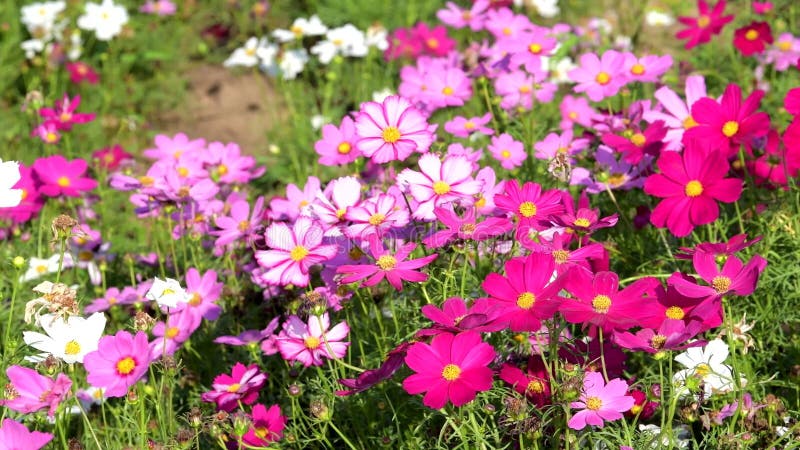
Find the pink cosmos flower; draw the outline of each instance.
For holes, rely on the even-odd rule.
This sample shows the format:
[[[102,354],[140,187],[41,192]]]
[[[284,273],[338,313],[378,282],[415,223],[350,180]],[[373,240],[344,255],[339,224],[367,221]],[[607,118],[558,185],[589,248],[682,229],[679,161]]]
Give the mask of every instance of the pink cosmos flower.
[[[569,193],[564,192],[562,202],[565,207],[565,212],[561,214],[551,216],[549,222],[555,225],[565,228],[567,233],[572,232],[588,235],[601,228],[606,228],[615,226],[618,220],[618,216],[616,213],[606,217],[600,218],[600,211],[597,209],[591,209],[589,203],[588,197],[584,191],[578,201],[577,210]]]
[[[574,160],[572,157],[589,147],[590,141],[585,138],[580,138],[574,139],[574,135],[571,128],[566,130],[560,135],[556,133],[550,133],[542,140],[534,144],[534,148],[536,151],[534,155],[537,159],[551,160],[560,154],[567,154],[574,164]]]
[[[39,192],[46,196],[53,197],[62,195],[70,197],[76,197],[80,196],[81,192],[92,190],[97,187],[97,181],[87,177],[82,177],[88,167],[86,161],[79,158],[68,162],[62,155],[55,155],[47,157],[40,158],[35,161],[32,167],[41,184],[39,188]]]
[[[680,247],[680,252],[675,254],[675,259],[682,259],[691,260],[696,252],[703,252],[712,254],[716,257],[726,257],[731,256],[761,241],[764,236],[758,236],[751,240],[747,240],[747,234],[737,234],[725,242],[718,242],[714,243],[708,242],[697,244],[694,248]]]
[[[451,1],[446,3],[446,8],[437,11],[437,18],[443,23],[453,28],[460,29],[469,26],[472,31],[479,31],[483,29],[486,18],[485,14],[491,3],[489,0],[475,0],[470,9],[463,9]]]
[[[661,105],[666,111],[662,112],[653,108],[644,112],[643,117],[647,122],[663,121],[668,129],[664,140],[667,144],[666,150],[678,150],[682,148],[681,142],[685,131],[698,125],[691,113],[692,106],[699,100],[707,96],[705,81],[703,75],[691,75],[686,78],[685,91],[686,101],[682,100],[677,93],[667,86],[663,86],[656,91],[654,95]]]
[[[541,328],[541,321],[551,318],[558,309],[562,298],[558,296],[558,292],[563,288],[564,277],[551,278],[555,270],[555,263],[553,255],[545,253],[532,253],[525,257],[518,257],[505,262],[505,277],[495,273],[490,273],[482,283],[482,287],[490,296],[500,310],[500,316],[499,320],[504,321],[513,332],[528,331],[534,331]]]
[[[430,28],[423,22],[419,22],[414,26],[413,31],[415,38],[421,42],[423,51],[428,54],[440,57],[448,55],[451,50],[455,48],[456,42],[448,37],[446,28],[442,25]]]
[[[286,188],[286,194],[287,198],[273,198],[270,202],[270,217],[275,220],[285,220],[293,221],[299,216],[310,216],[310,205],[321,191],[321,184],[319,179],[313,176],[309,176],[302,190],[295,184],[289,183]]]
[[[729,84],[726,88],[719,103],[711,98],[700,99],[692,105],[692,116],[698,125],[686,131],[685,136],[705,141],[710,148],[721,148],[726,156],[736,153],[740,144],[745,144],[754,138],[764,136],[769,132],[770,126],[769,117],[766,112],[757,112],[764,92],[760,90],[755,90],[743,102],[741,88],[735,84]]]
[[[225,144],[218,142],[210,142],[205,151],[199,154],[198,161],[214,181],[225,184],[243,184],[263,174],[265,170],[265,167],[256,168],[256,161],[252,156],[242,155],[239,145],[233,142]]]
[[[327,124],[322,127],[322,139],[316,142],[314,146],[315,151],[320,155],[319,163],[328,166],[347,164],[354,161],[360,156],[360,152],[356,146],[356,141],[359,137],[356,135],[355,122],[348,116],[343,117],[339,128],[332,124]]]
[[[258,365],[254,364],[246,366],[238,361],[232,369],[231,375],[225,374],[221,374],[215,377],[212,386],[213,390],[205,392],[201,395],[201,399],[206,402],[214,402],[217,406],[217,410],[231,412],[237,408],[240,402],[246,405],[251,405],[257,400],[259,392],[263,387],[267,381],[268,375],[260,371]]]
[[[349,328],[346,322],[339,323],[329,330],[330,324],[329,314],[325,313],[321,316],[310,316],[306,324],[296,315],[291,315],[283,325],[283,329],[276,339],[277,346],[283,358],[288,361],[300,361],[306,368],[312,365],[319,366],[323,364],[323,358],[331,359],[342,358],[346,353],[349,342],[341,342],[348,336]]]
[[[546,72],[542,71],[535,72],[531,75],[521,70],[518,70],[501,74],[495,80],[494,84],[496,93],[502,97],[500,107],[510,112],[516,108],[520,108],[523,110],[531,110],[534,98],[538,101],[544,103],[552,101],[557,87],[554,83],[548,82]]]
[[[83,62],[77,61],[75,62],[66,62],[65,66],[70,75],[70,81],[73,83],[78,84],[84,81],[90,84],[97,84],[99,80],[99,77],[97,73],[91,66]]]
[[[84,366],[88,373],[87,381],[90,385],[104,389],[105,397],[122,397],[127,395],[128,389],[146,375],[151,361],[148,343],[147,334],[140,331],[134,336],[127,332],[120,330],[113,336],[105,336],[100,339],[97,350],[88,354],[84,357]]]
[[[0,208],[0,218],[4,219],[8,219],[16,223],[22,223],[26,222],[36,215],[42,208],[44,204],[44,200],[38,191],[39,183],[35,177],[33,168],[20,163],[19,167],[20,175],[20,179],[12,188],[22,191],[22,198],[20,203],[16,206],[12,208]]]
[[[577,265],[587,269],[591,269],[590,261],[602,260],[606,252],[602,244],[595,243],[591,243],[574,250],[570,250],[570,235],[562,233],[554,233],[551,241],[540,238],[538,242],[528,239],[521,240],[522,245],[534,252],[551,254],[556,264],[555,269],[558,275],[564,274],[573,266]]]
[[[164,16],[174,15],[177,9],[176,5],[170,0],[148,0],[139,8],[140,12],[151,14],[155,14],[163,17]]]
[[[384,58],[388,61],[402,57],[413,58],[417,58],[423,50],[422,42],[420,42],[413,30],[409,28],[396,28],[391,34],[388,40],[389,44],[387,48],[384,52]]]
[[[262,341],[272,336],[279,324],[279,316],[275,316],[269,323],[265,329],[261,330],[246,330],[235,336],[220,336],[214,339],[213,343],[235,346],[244,346],[252,344],[258,345]]]
[[[428,95],[426,97],[429,103],[426,109],[430,111],[440,108],[450,106],[461,106],[472,97],[472,82],[465,72],[459,67],[434,65],[424,74],[424,82],[427,88]]]
[[[494,200],[499,210],[514,214],[518,218],[520,226],[529,226],[538,230],[544,229],[539,223],[540,219],[545,219],[552,215],[560,213],[563,209],[561,202],[561,193],[556,190],[543,191],[538,183],[526,182],[521,189],[517,180],[512,180],[505,184],[504,195],[495,195]]]
[[[487,135],[492,135],[495,131],[485,126],[487,124],[492,121],[492,115],[490,111],[483,116],[477,117],[466,118],[462,116],[457,116],[444,124],[444,130],[460,138],[467,138],[473,133],[478,132]]]
[[[762,15],[770,13],[774,8],[773,3],[768,1],[763,2],[757,1],[753,1],[752,4],[753,12],[756,14]]]
[[[592,325],[600,327],[607,332],[627,329],[636,324],[646,293],[654,289],[659,284],[657,279],[650,277],[640,279],[619,291],[619,279],[617,273],[604,271],[594,274],[582,267],[574,267],[566,274],[565,288],[575,299],[562,301],[559,309],[566,320],[571,323],[581,323],[587,326]]]
[[[58,124],[54,121],[45,121],[32,130],[31,135],[33,137],[38,137],[46,144],[55,144],[59,142],[61,138],[61,134],[58,129]]]
[[[422,314],[435,323],[433,327],[418,331],[417,336],[435,335],[443,332],[458,333],[462,331],[492,332],[501,330],[505,327],[505,323],[499,319],[500,310],[494,306],[490,300],[485,298],[477,299],[469,308],[464,300],[458,297],[454,297],[446,300],[442,305],[441,309],[432,304],[424,305],[421,309]]]
[[[156,160],[177,160],[185,154],[202,151],[205,147],[206,143],[204,139],[190,140],[186,134],[179,133],[171,138],[165,135],[156,135],[154,139],[155,148],[147,149],[143,151],[143,156]]]
[[[283,435],[282,433],[286,425],[286,419],[282,414],[279,405],[272,405],[268,410],[263,404],[258,404],[254,406],[250,415],[252,426],[242,437],[243,443],[254,448],[260,448],[269,447],[271,443],[275,442],[281,439]]]
[[[133,155],[127,152],[119,145],[114,145],[114,146],[98,150],[92,153],[92,159],[96,165],[110,171],[116,170],[122,162],[133,159]]]
[[[601,136],[602,142],[617,151],[623,154],[623,160],[631,164],[638,164],[646,157],[657,157],[664,145],[663,141],[667,133],[667,130],[663,121],[654,121],[646,129],[641,130],[636,127],[625,130],[622,135],[611,133],[606,133]],[[627,138],[626,134],[631,134]]]
[[[678,31],[675,36],[679,39],[688,39],[684,47],[688,50],[700,44],[708,43],[712,36],[720,33],[723,27],[728,23],[733,20],[734,15],[723,16],[726,5],[726,0],[718,0],[712,11],[705,0],[698,0],[698,17],[678,17],[678,21],[689,28]]]
[[[775,39],[775,43],[772,46],[768,47],[764,56],[764,62],[768,64],[772,64],[776,71],[785,71],[792,67],[796,67],[797,63],[800,58],[800,39],[789,33],[782,33]]]
[[[2,442],[3,448],[10,450],[14,449],[35,450],[41,449],[53,439],[53,435],[49,433],[44,433],[36,431],[31,432],[23,424],[9,418],[4,419],[0,428],[0,442]]]
[[[391,378],[402,366],[408,348],[411,344],[407,342],[403,342],[388,352],[387,356],[381,365],[376,369],[370,369],[363,372],[356,378],[344,379],[340,379],[339,383],[347,388],[346,390],[339,390],[335,392],[337,396],[347,396],[363,392],[383,381]]]
[[[382,103],[370,102],[363,103],[355,121],[356,134],[359,138],[356,143],[356,148],[375,163],[383,163],[395,160],[404,160],[415,151],[422,153],[427,152],[434,138],[426,118],[404,98],[397,96],[388,96]]]
[[[217,216],[215,219],[215,224],[219,230],[211,231],[209,234],[216,236],[215,246],[220,247],[233,243],[244,238],[248,245],[254,239],[256,230],[262,223],[264,211],[264,198],[260,196],[256,200],[251,214],[249,202],[245,201],[237,201],[230,207],[230,216]]]
[[[644,351],[653,354],[668,350],[683,350],[687,348],[705,345],[705,341],[696,340],[692,343],[687,342],[703,330],[701,320],[691,320],[688,324],[682,320],[666,318],[657,329],[643,328],[634,334],[629,332],[614,332],[614,342],[622,348],[635,351]]]
[[[34,370],[16,365],[12,365],[6,371],[10,383],[6,387],[6,394],[4,399],[0,399],[0,405],[23,414],[28,414],[48,407],[48,417],[53,418],[59,404],[70,395],[72,382],[65,374],[59,373],[55,380],[40,374]]]
[[[633,53],[624,53],[624,61],[623,72],[626,73],[629,81],[648,82],[654,83],[658,82],[661,76],[670,69],[673,63],[672,56],[667,54],[663,56],[653,55],[648,55],[638,58]]]
[[[508,39],[516,36],[521,32],[533,30],[533,25],[528,17],[523,14],[515,14],[510,8],[500,8],[496,9],[490,9],[487,13],[487,19],[485,23],[485,28],[498,39]],[[491,2],[496,4],[496,1]]]
[[[41,108],[38,114],[47,121],[55,124],[58,129],[64,131],[71,130],[73,124],[87,123],[95,119],[95,113],[80,113],[74,112],[80,104],[80,96],[78,95],[71,99],[66,93],[63,98],[55,102],[55,108]]]
[[[475,179],[483,183],[480,191],[477,195],[474,204],[479,214],[490,215],[494,212],[495,208],[494,198],[496,194],[502,193],[505,188],[505,181],[497,182],[497,176],[492,167],[484,167],[476,174]]]
[[[152,332],[154,336],[154,340],[149,344],[150,350],[150,360],[156,360],[164,356],[171,356],[179,349],[181,345],[189,339],[199,326],[202,320],[202,316],[196,315],[191,309],[183,309],[178,312],[171,312],[167,318],[166,323],[162,321],[156,323],[153,327]]]
[[[434,213],[439,222],[445,225],[447,229],[439,231],[424,239],[422,243],[431,248],[437,248],[446,245],[456,238],[466,241],[470,240],[481,241],[504,234],[512,228],[513,224],[507,218],[490,217],[476,224],[476,212],[474,208],[467,208],[462,219],[457,215],[451,205],[435,208]]]
[[[705,152],[697,145],[689,145],[684,150],[682,155],[676,152],[663,152],[656,163],[662,172],[648,177],[644,186],[645,193],[665,199],[651,212],[651,223],[658,227],[667,227],[672,234],[679,237],[687,236],[696,226],[712,223],[719,217],[719,208],[716,202],[732,203],[738,199],[742,190],[742,179],[725,178],[729,168],[728,162],[719,151]]]
[[[570,403],[571,408],[582,409],[570,418],[568,425],[571,429],[580,430],[591,424],[602,428],[605,422],[618,420],[623,418],[623,413],[629,410],[636,403],[632,396],[627,395],[628,385],[623,379],[613,379],[606,384],[602,374],[597,372],[586,372],[583,387],[579,401]]]
[[[720,270],[716,261],[716,257],[713,253],[695,252],[693,258],[693,265],[700,278],[709,285],[704,286],[693,283],[687,278],[673,274],[669,280],[669,284],[682,294],[694,298],[719,297],[732,294],[746,297],[754,292],[760,275],[767,265],[767,261],[759,255],[754,255],[746,265],[737,256],[728,256]]]
[[[316,199],[311,205],[311,210],[316,218],[322,223],[329,226],[334,225],[338,225],[343,226],[346,214],[349,208],[358,205],[361,200],[362,183],[354,177],[342,177],[330,181],[326,187],[323,193],[318,194]],[[329,235],[341,235],[340,227],[332,227],[325,232]]]
[[[455,406],[462,406],[475,398],[476,393],[491,389],[493,372],[488,366],[495,359],[495,352],[492,346],[482,341],[480,335],[472,330],[455,335],[448,333],[439,334],[433,338],[430,344],[419,342],[413,344],[407,351],[405,362],[415,373],[404,380],[403,387],[409,394],[413,395],[425,392],[423,403],[432,409],[440,409],[450,402]]]
[[[561,102],[560,108],[562,119],[560,126],[562,130],[571,130],[576,123],[586,128],[591,128],[593,121],[598,117],[598,113],[590,106],[588,100],[583,97],[574,97],[570,95],[565,95]]]
[[[557,39],[551,35],[550,29],[534,25],[530,31],[524,31],[517,34],[512,38],[502,40],[498,42],[498,46],[511,53],[511,58],[510,63],[511,67],[524,67],[526,71],[533,74],[542,71],[543,58],[550,56],[558,43]]]
[[[286,223],[280,222],[272,223],[265,231],[266,244],[271,250],[260,250],[255,252],[255,257],[259,265],[268,271],[261,277],[266,283],[274,285],[285,285],[308,286],[310,266],[332,259],[337,254],[337,245],[323,245],[323,230],[318,224],[308,217],[299,217],[291,229]]]
[[[502,167],[508,170],[512,170],[517,167],[521,166],[527,157],[527,153],[522,142],[516,141],[508,133],[504,133],[500,135],[493,137],[488,148],[494,158],[500,162]]]
[[[593,53],[582,54],[580,58],[580,67],[569,71],[569,77],[578,84],[573,88],[575,92],[581,93],[585,92],[591,100],[597,102],[609,97],[616,95],[620,88],[626,84],[627,76],[624,72],[624,55],[614,50],[608,50],[600,57]]]
[[[405,168],[397,177],[397,185],[402,189],[408,191],[419,204],[412,213],[412,217],[424,220],[432,220],[436,217],[433,212],[434,208],[449,203],[457,201],[467,205],[472,203],[473,196],[480,191],[482,183],[471,176],[472,166],[467,158],[460,156],[446,157],[443,163],[436,154],[424,154],[419,160],[420,172]]]
[[[346,275],[340,282],[344,284],[351,283],[369,278],[361,284],[367,286],[374,286],[385,278],[396,290],[402,291],[402,280],[413,282],[423,282],[428,279],[428,275],[416,270],[428,264],[439,256],[435,254],[411,260],[406,260],[416,247],[416,243],[410,243],[400,246],[394,254],[385,248],[380,238],[376,235],[370,235],[369,240],[369,248],[375,262],[369,265],[343,265],[337,268],[337,273]]]
[[[390,229],[403,227],[409,223],[409,212],[405,204],[394,195],[388,194],[379,194],[362,202],[358,205],[347,208],[345,219],[353,223],[346,229],[346,235],[352,238],[362,240],[373,234],[382,236]]]
[[[534,404],[540,408],[550,403],[551,397],[551,389],[548,372],[541,359],[537,356],[533,356],[528,360],[526,372],[513,365],[508,363],[502,364],[499,374],[500,379],[511,385],[518,393],[524,395]]]

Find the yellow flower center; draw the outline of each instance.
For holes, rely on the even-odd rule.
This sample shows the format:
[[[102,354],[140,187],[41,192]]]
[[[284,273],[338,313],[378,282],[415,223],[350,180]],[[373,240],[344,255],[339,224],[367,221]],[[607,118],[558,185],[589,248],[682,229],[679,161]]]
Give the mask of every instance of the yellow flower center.
[[[447,364],[442,371],[442,376],[445,380],[449,381],[453,381],[459,378],[461,374],[461,368],[454,364]]]
[[[502,33],[507,36],[509,36],[512,34],[512,30],[508,27],[504,27],[502,30]]]
[[[593,410],[596,411],[601,409],[602,405],[602,400],[598,397],[590,397],[585,401],[587,409]]]
[[[337,152],[341,154],[349,154],[352,149],[351,144],[348,142],[341,142],[337,147]]]
[[[727,121],[723,126],[722,131],[725,136],[729,138],[733,136],[738,132],[739,128],[739,123],[735,121]]]
[[[474,232],[476,228],[476,224],[466,223],[468,224],[464,224],[459,228],[461,232],[465,234],[470,235]]]
[[[243,233],[247,231],[249,228],[250,224],[248,220],[243,220],[241,221],[240,221],[237,227],[238,230]]]
[[[468,130],[471,130],[475,128],[476,126],[476,124],[475,123],[471,121],[468,121],[464,123],[464,128]]]
[[[138,179],[142,186],[144,187],[148,187],[153,185],[155,181],[153,177],[147,176],[142,176]]]
[[[585,218],[579,218],[574,221],[574,225],[580,227],[589,227],[591,224],[589,220]]]
[[[221,164],[217,166],[217,173],[222,176],[226,175],[229,171],[229,170],[226,165],[222,164]]]
[[[516,303],[518,307],[525,310],[529,310],[535,304],[536,298],[534,294],[530,292],[524,292],[518,296]]]
[[[601,294],[594,297],[592,304],[593,308],[597,313],[604,314],[608,312],[612,303],[610,297]]]
[[[506,159],[510,158],[511,154],[512,153],[508,150],[504,150],[501,152],[501,156],[505,159]]]
[[[320,345],[320,341],[317,337],[311,336],[309,336],[304,339],[304,344],[307,349],[312,350],[317,349]]]
[[[173,327],[168,328],[165,333],[165,337],[169,339],[173,339],[178,335],[180,331],[178,327],[173,326]]]
[[[537,206],[533,202],[529,201],[524,201],[526,202],[521,203],[518,209],[519,212],[523,217],[528,218],[533,217],[537,212]]]
[[[531,87],[527,85],[524,85],[519,88],[519,92],[522,94],[527,94],[531,92]]]
[[[749,29],[745,34],[745,39],[752,41],[758,39],[759,35],[758,31],[757,31],[753,29]]]
[[[390,255],[384,255],[379,257],[376,263],[382,270],[392,270],[396,266],[397,262],[396,258]]]
[[[385,219],[385,215],[380,213],[374,213],[368,220],[369,223],[374,226],[378,226],[383,223]]]
[[[554,257],[556,263],[558,264],[562,264],[566,262],[568,260],[569,256],[569,252],[565,250],[561,249],[562,250],[556,250],[552,252],[552,256]]]
[[[56,142],[58,137],[55,133],[51,132],[48,132],[46,135],[45,140],[50,143]]]
[[[291,250],[290,254],[290,258],[294,261],[298,262],[304,259],[309,253],[309,252],[304,246],[298,245]]]
[[[663,335],[657,334],[652,337],[651,342],[651,346],[655,349],[659,350],[663,347],[666,341],[666,337]]]
[[[697,180],[691,180],[686,184],[685,189],[685,194],[688,196],[693,198],[699,196],[703,193],[704,189],[701,183]]]
[[[452,95],[454,91],[452,87],[448,86],[447,86],[442,89],[442,94],[446,95],[447,96]]]
[[[718,293],[722,293],[727,292],[730,287],[732,282],[730,278],[726,276],[717,276],[713,278],[712,283],[711,283],[713,287]]]
[[[81,348],[80,344],[76,341],[72,340],[66,343],[64,353],[67,355],[75,355],[81,352]]]
[[[791,50],[792,46],[792,42],[790,41],[779,41],[777,44],[778,49],[782,51],[787,52]]]
[[[528,383],[528,384],[525,391],[530,392],[536,394],[540,394],[544,392],[544,385],[541,381],[537,380],[533,380]]]
[[[568,117],[573,120],[574,120],[578,118],[578,113],[574,111],[572,111],[568,113]]]
[[[398,141],[401,137],[401,133],[400,133],[399,129],[393,126],[389,126],[383,130],[382,135],[383,140],[387,143],[394,143]]]
[[[68,177],[64,176],[58,178],[57,182],[58,186],[63,187],[69,187],[71,183],[70,179]]]
[[[436,181],[433,185],[433,190],[436,195],[444,195],[450,192],[451,188],[449,184],[443,181]]]
[[[475,201],[475,206],[478,208],[482,208],[486,205],[487,201],[485,197],[481,196],[480,198]]]
[[[681,320],[684,318],[685,314],[684,310],[681,308],[677,306],[672,306],[667,309],[665,313],[666,317],[670,319]]]
[[[607,72],[603,71],[597,74],[595,79],[597,83],[601,85],[605,85],[609,83],[611,81],[611,77]]]
[[[641,75],[645,73],[645,68],[642,64],[636,63],[638,64],[635,64],[631,67],[630,72],[635,75]]]
[[[702,363],[695,367],[695,373],[697,376],[704,377],[708,375],[712,372],[710,367],[708,364]]]
[[[256,49],[254,48],[246,48],[245,51],[246,55],[251,57],[255,56],[256,52]]]
[[[434,49],[438,48],[439,46],[439,42],[437,39],[433,38],[430,38],[426,40],[426,44],[429,48]]]
[[[116,366],[116,370],[119,375],[127,375],[131,373],[135,369],[136,365],[135,360],[131,357],[125,357],[117,362]]]
[[[336,215],[338,219],[342,219],[345,215],[346,213],[346,209],[340,209],[336,210]]]
[[[297,38],[302,37],[303,33],[303,28],[295,25],[290,28],[290,30]]]
[[[630,142],[634,144],[634,145],[638,147],[642,147],[646,142],[647,140],[644,134],[640,133],[634,133],[630,138]]]
[[[261,439],[265,439],[268,437],[269,433],[269,429],[265,427],[255,427],[254,430],[255,435]]]
[[[704,28],[708,26],[710,23],[710,18],[706,15],[701,15],[697,20],[697,24],[700,28]]]
[[[538,54],[542,51],[542,47],[541,45],[537,43],[534,43],[529,45],[528,50],[533,54]]]
[[[690,115],[683,120],[683,128],[687,130],[692,128],[698,125],[698,123],[693,119],[694,118]]]
[[[177,167],[177,172],[180,177],[185,178],[189,175],[189,170],[185,167],[179,167],[178,169]]]
[[[231,385],[226,389],[227,392],[232,393],[238,392],[241,386],[239,383],[235,383]]]
[[[37,265],[36,268],[37,273],[42,274],[44,274],[46,271],[47,273],[47,266],[43,265]]]
[[[643,407],[641,405],[635,404],[631,407],[630,411],[633,415],[637,415],[638,414],[642,411]]]

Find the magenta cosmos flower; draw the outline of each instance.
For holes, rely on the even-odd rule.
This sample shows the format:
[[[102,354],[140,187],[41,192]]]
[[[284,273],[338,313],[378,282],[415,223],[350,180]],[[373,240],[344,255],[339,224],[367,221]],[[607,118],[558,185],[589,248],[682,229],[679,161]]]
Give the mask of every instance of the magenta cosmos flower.
[[[493,305],[491,300],[485,298],[477,299],[469,308],[465,301],[457,296],[446,300],[442,305],[441,309],[432,304],[424,305],[421,309],[422,314],[435,323],[433,327],[418,331],[417,336],[435,335],[444,332],[456,333],[471,330],[481,332],[494,332],[505,328],[505,322],[498,320],[501,311]]]
[[[487,366],[495,359],[495,352],[492,346],[482,341],[480,335],[472,330],[457,334],[443,333],[433,337],[430,345],[422,342],[417,342],[410,347],[406,355],[405,362],[415,373],[404,380],[403,387],[408,393],[413,395],[426,392],[422,402],[430,408],[439,409],[445,406],[448,401],[457,406],[461,406],[473,400],[477,393],[491,389],[493,376],[493,371]]]
[[[259,391],[263,387],[267,380],[267,374],[261,372],[256,364],[246,366],[238,361],[233,367],[231,375],[225,374],[221,374],[216,376],[212,384],[213,391],[204,392],[201,397],[203,401],[216,403],[218,410],[231,412],[239,406],[239,402],[248,405],[252,404],[256,401]]]
[[[355,145],[359,151],[376,163],[383,163],[395,160],[404,160],[415,151],[423,153],[427,151],[434,140],[434,136],[425,117],[404,98],[397,96],[388,96],[382,103],[372,102],[367,102],[362,105],[355,122],[356,133],[359,138]]]
[[[330,324],[329,315],[326,313],[321,316],[310,316],[306,324],[296,315],[291,315],[283,325],[283,329],[276,339],[276,344],[283,358],[288,361],[299,361],[306,367],[313,365],[318,366],[322,365],[323,358],[332,359],[342,358],[346,353],[349,342],[341,342],[348,336],[349,328],[346,322],[339,323],[329,330]]]
[[[256,251],[255,256],[259,265],[268,271],[261,277],[268,283],[274,285],[287,285],[306,286],[309,281],[309,270],[311,266],[328,260],[334,257],[338,249],[337,245],[326,245],[322,243],[324,230],[311,219],[306,217],[299,217],[291,228],[285,223],[279,222],[271,224],[265,231],[266,243],[272,250]]]
[[[22,424],[8,418],[3,420],[0,430],[0,441],[2,448],[11,450],[16,449],[37,450],[43,447],[53,439],[53,435],[49,433],[44,433],[36,431],[31,432]]]
[[[70,75],[70,82],[77,84],[85,81],[90,84],[97,84],[99,80],[99,77],[96,71],[90,66],[83,62],[78,61],[74,62],[67,62],[65,66]]]
[[[71,130],[73,124],[87,123],[95,119],[95,114],[91,113],[79,113],[75,112],[80,104],[80,96],[78,95],[71,99],[66,93],[63,98],[55,102],[55,108],[41,108],[39,111],[40,116],[48,122],[54,123],[59,130]]]
[[[520,227],[529,226],[538,230],[546,228],[539,224],[540,220],[546,219],[553,215],[561,213],[564,207],[561,201],[561,192],[557,190],[550,190],[543,192],[539,184],[527,181],[521,188],[517,180],[511,180],[505,184],[504,194],[494,196],[494,202],[499,210],[512,213],[518,218]]]
[[[715,254],[703,252],[695,252],[693,256],[693,265],[700,278],[708,284],[704,286],[692,282],[687,278],[677,275],[670,277],[669,282],[679,293],[692,298],[702,298],[715,297],[732,294],[746,297],[754,292],[760,276],[768,262],[759,255],[754,255],[746,265],[738,258],[732,255],[727,257],[721,269],[718,266]]]
[[[28,414],[48,407],[48,417],[53,418],[59,404],[69,396],[72,382],[66,375],[59,373],[55,380],[40,374],[34,370],[15,365],[8,368],[6,372],[10,383],[5,387],[5,399],[0,399],[0,405],[23,414]]]
[[[732,203],[738,199],[742,190],[742,179],[725,178],[729,169],[729,164],[719,151],[706,152],[695,143],[691,142],[681,154],[674,152],[663,152],[657,161],[657,165],[661,172],[648,177],[644,186],[645,193],[656,197],[665,198],[652,211],[650,219],[652,224],[658,227],[667,227],[672,234],[679,237],[686,236],[697,226],[714,222],[719,217],[719,208],[716,202]]]
[[[385,278],[398,291],[402,290],[402,281],[423,282],[428,279],[428,275],[416,270],[428,264],[439,255],[433,254],[419,259],[405,260],[416,247],[416,243],[410,243],[400,246],[394,254],[390,251],[384,248],[382,241],[377,235],[371,235],[369,239],[370,252],[375,260],[374,264],[354,265],[344,265],[337,268],[337,272],[346,276],[341,279],[341,283],[351,283],[368,278],[361,284],[366,287],[375,285]]]
[[[443,163],[437,155],[430,153],[422,156],[419,160],[420,172],[405,168],[397,177],[397,183],[400,188],[409,192],[419,204],[412,213],[413,217],[425,220],[435,220],[434,208],[449,203],[460,200],[471,204],[474,196],[480,192],[482,182],[474,179],[472,175],[472,165],[466,157],[460,156],[454,156],[446,157]]]
[[[623,54],[614,50],[608,50],[600,57],[593,53],[583,54],[580,58],[580,67],[569,71],[569,77],[578,84],[574,88],[575,92],[581,93],[585,92],[589,99],[596,102],[617,94],[620,88],[626,84],[628,78],[624,72],[624,65],[625,59]]]
[[[675,36],[679,39],[686,39],[685,48],[688,50],[698,45],[709,42],[712,36],[718,34],[726,24],[733,20],[734,16],[732,15],[723,16],[726,5],[726,0],[719,0],[712,10],[705,0],[698,0],[698,17],[688,17],[684,16],[678,17],[678,21],[689,28],[678,31]]]
[[[143,332],[137,332],[135,336],[121,330],[113,336],[105,336],[100,339],[97,350],[88,354],[84,357],[84,366],[88,372],[87,381],[92,386],[104,389],[105,397],[122,397],[126,395],[129,388],[146,375],[150,364],[149,348],[147,334]]]
[[[585,375],[582,392],[579,401],[571,403],[571,408],[582,409],[572,416],[568,423],[569,428],[580,430],[591,424],[602,428],[605,421],[614,421],[623,418],[623,413],[629,410],[636,403],[632,396],[627,395],[628,385],[624,380],[618,379],[611,380],[606,384],[601,373],[589,371]]]
[[[89,191],[97,187],[97,181],[87,177],[83,177],[88,167],[86,161],[79,158],[68,162],[62,155],[54,155],[48,157],[36,159],[32,167],[41,184],[39,188],[39,192],[44,195],[51,197],[62,195],[70,197],[78,197],[83,191]]]
[[[447,229],[439,231],[424,239],[422,243],[431,248],[437,248],[446,245],[455,239],[481,241],[504,234],[513,228],[512,222],[502,217],[490,217],[480,222],[476,222],[476,208],[467,208],[462,219],[457,215],[451,205],[434,209],[435,216]]]
[[[280,440],[283,436],[282,432],[286,425],[286,419],[282,414],[279,405],[272,405],[268,410],[263,404],[258,404],[254,406],[250,415],[252,426],[242,438],[243,443],[254,448],[268,447],[273,442]]]
[[[554,273],[556,264],[552,255],[548,253],[532,253],[525,257],[514,258],[505,263],[505,277],[495,273],[489,273],[482,285],[483,289],[490,295],[492,300],[500,311],[498,320],[504,321],[513,332],[526,331],[534,331],[541,328],[541,321],[551,318],[558,309],[562,299],[557,295],[563,285],[563,278],[557,278],[551,282],[551,278]]]

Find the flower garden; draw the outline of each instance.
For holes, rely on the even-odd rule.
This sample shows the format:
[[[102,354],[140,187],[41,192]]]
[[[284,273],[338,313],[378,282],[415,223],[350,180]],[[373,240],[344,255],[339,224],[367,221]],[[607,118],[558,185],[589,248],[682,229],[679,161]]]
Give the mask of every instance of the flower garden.
[[[800,448],[800,52],[800,6],[793,1],[483,0],[436,1],[312,0],[58,0],[0,8],[0,329],[1,341],[0,450],[71,449],[777,449]]]

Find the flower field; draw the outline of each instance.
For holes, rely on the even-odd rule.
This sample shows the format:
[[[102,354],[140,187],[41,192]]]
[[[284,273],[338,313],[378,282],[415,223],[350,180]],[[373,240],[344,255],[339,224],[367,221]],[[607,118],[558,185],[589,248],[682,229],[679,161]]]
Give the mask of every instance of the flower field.
[[[708,0],[406,0],[69,0],[20,3],[0,8],[0,382],[0,450],[71,449],[800,449],[800,34],[800,5],[794,1]]]

